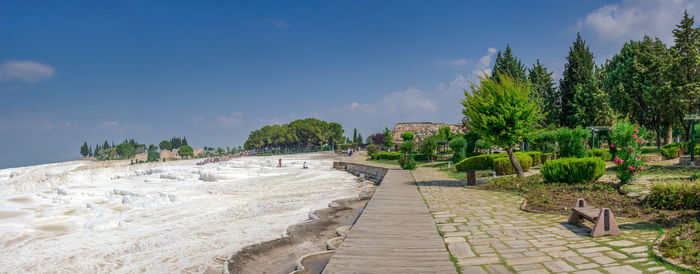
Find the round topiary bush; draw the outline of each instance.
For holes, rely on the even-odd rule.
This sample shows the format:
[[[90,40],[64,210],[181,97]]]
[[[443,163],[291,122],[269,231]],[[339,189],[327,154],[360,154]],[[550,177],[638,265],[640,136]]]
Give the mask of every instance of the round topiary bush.
[[[542,153],[538,151],[529,151],[525,153],[532,158],[532,166],[536,166],[541,164],[543,163],[541,159],[541,157]]]
[[[611,159],[611,156],[609,152],[605,150],[597,148],[593,148],[588,151],[588,157],[597,157],[604,161],[607,161]]]
[[[565,158],[547,161],[540,169],[545,181],[555,183],[565,183],[569,184],[586,183],[594,182],[604,174],[605,170],[605,164],[599,157],[590,157],[586,158]]]
[[[500,157],[493,160],[493,166],[495,170],[498,175],[502,175],[515,174],[516,172],[511,163],[509,157],[505,156],[506,157]],[[527,172],[532,165],[533,159],[526,154],[520,153],[516,153],[515,156],[518,162],[522,168],[523,172]]]

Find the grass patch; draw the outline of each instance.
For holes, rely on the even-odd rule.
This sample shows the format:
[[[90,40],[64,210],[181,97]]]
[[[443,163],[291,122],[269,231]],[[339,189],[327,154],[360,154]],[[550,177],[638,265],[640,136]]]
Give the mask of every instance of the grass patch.
[[[696,219],[688,223],[682,224],[671,229],[664,240],[659,245],[662,254],[666,257],[677,259],[683,263],[692,266],[696,270],[700,270],[700,224]]]

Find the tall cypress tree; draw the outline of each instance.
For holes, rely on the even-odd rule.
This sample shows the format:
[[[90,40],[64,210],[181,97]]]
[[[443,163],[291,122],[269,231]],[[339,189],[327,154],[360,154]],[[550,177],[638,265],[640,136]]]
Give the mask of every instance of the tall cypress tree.
[[[353,135],[353,143],[357,143],[357,130],[358,129],[354,128]]]
[[[520,81],[526,81],[526,71],[525,67],[518,58],[513,55],[511,47],[508,44],[504,52],[499,51],[496,58],[492,72],[491,77],[497,81],[499,80],[499,75],[505,75],[509,76],[515,80]]]
[[[595,64],[594,65],[593,55],[578,32],[577,37],[569,51],[562,78],[559,87],[562,102],[561,109],[561,125],[570,127],[574,127],[581,124],[576,117],[576,112],[578,108],[575,98],[577,97],[577,85],[584,85],[588,84],[592,81]],[[579,88],[580,93],[587,90]],[[584,97],[579,95],[578,97]]]
[[[359,146],[363,146],[363,138],[361,134],[359,132],[358,134],[356,144]]]
[[[89,148],[86,142],[83,142],[85,143],[81,146],[80,150],[80,154],[84,157],[88,156],[89,154]]]
[[[561,107],[561,97],[552,78],[552,72],[549,72],[546,67],[537,60],[529,70],[528,79],[532,86],[531,98],[537,102],[540,107],[546,114],[544,121],[543,119],[544,124],[559,124]]]
[[[99,144],[96,144],[95,148],[93,152],[93,156],[96,157],[100,156],[99,155],[99,151],[101,148]]]
[[[700,41],[698,29],[694,28],[694,18],[685,11],[683,18],[673,31],[675,45],[671,49],[672,58],[670,68],[670,74],[673,90],[672,103],[670,107],[674,108],[678,122],[684,127],[686,141],[689,138],[690,126],[688,122],[683,120],[684,115],[698,112],[698,97],[700,94]]]
[[[110,147],[110,143],[109,145],[108,141],[105,141],[102,147],[102,148],[107,149],[111,148]]]

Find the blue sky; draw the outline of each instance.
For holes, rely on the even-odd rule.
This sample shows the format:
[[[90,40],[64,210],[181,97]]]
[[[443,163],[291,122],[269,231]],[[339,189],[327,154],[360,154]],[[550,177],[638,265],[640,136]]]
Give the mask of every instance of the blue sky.
[[[586,39],[599,63],[612,56],[627,39],[640,39],[645,32],[671,43],[671,30],[685,8],[695,15],[700,0],[580,1],[545,1],[91,1],[4,1],[0,3],[0,145],[0,168],[76,159],[83,140],[90,144],[133,138],[151,144],[173,136],[186,136],[194,146],[241,146],[250,130],[269,124],[310,117],[340,122],[350,134],[355,127],[365,136],[398,122],[427,121],[454,123],[460,121],[462,92],[479,72],[490,69],[496,50],[510,43],[516,55],[529,65],[539,58],[558,77],[563,69],[564,56],[578,31]]]

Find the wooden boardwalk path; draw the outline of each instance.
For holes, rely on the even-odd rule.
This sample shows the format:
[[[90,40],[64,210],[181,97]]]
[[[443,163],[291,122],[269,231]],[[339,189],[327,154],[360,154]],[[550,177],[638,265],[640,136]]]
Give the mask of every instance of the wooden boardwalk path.
[[[444,243],[438,232],[432,216],[416,186],[414,179],[410,171],[391,169],[387,174],[368,203],[364,211],[350,231],[346,238],[330,260],[323,273],[456,273],[455,267],[451,262]]]

